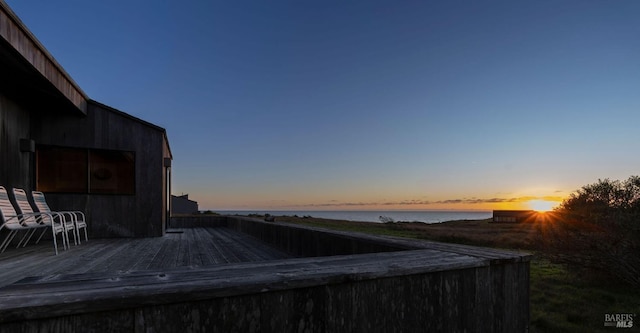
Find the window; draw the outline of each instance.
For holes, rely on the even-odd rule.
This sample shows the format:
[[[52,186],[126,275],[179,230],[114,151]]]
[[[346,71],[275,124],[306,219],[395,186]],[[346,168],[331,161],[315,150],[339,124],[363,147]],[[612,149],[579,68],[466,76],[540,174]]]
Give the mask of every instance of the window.
[[[135,183],[134,178],[134,167],[135,163],[134,154],[130,152],[95,150],[89,151],[89,160],[90,176],[89,180],[90,188],[90,193],[127,194],[134,194]]]
[[[45,192],[104,194],[135,194],[135,152],[91,149],[39,146],[36,153],[36,189]]]
[[[61,192],[84,193],[88,192],[87,175],[88,169],[87,150],[70,148],[46,147],[39,147],[36,156],[36,168],[37,190],[45,192]]]

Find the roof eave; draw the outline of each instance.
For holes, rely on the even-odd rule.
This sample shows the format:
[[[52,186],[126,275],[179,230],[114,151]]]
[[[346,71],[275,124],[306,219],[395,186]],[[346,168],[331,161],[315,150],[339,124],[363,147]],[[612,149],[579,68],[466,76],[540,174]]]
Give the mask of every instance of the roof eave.
[[[67,99],[80,111],[86,115],[87,111],[87,103],[88,97],[71,77],[46,49],[28,29],[25,25],[3,0],[0,0],[0,36],[4,39],[35,69],[45,78]]]

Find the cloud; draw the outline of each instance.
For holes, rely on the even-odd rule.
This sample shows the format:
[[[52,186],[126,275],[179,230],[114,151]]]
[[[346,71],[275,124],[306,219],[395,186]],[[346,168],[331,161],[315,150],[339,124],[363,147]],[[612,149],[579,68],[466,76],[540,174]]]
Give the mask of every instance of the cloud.
[[[520,203],[535,200],[562,201],[565,197],[555,196],[546,196],[542,197],[536,196],[523,196],[519,197],[499,198],[498,197],[490,198],[461,198],[441,200],[434,201],[414,199],[414,200],[391,201],[379,202],[342,202],[334,200],[324,203],[302,204],[297,207],[354,207],[377,206],[417,206],[440,205],[445,204],[449,205],[470,204],[489,204],[512,203]]]

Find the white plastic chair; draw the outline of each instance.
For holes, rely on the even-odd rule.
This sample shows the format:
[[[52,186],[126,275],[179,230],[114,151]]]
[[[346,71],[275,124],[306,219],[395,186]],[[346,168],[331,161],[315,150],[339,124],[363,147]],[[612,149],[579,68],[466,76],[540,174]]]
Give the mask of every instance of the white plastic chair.
[[[48,227],[47,225],[39,221],[43,214],[37,213],[32,213],[22,214],[16,211],[9,198],[5,188],[0,185],[0,216],[2,224],[0,226],[0,230],[5,229],[9,230],[9,233],[0,245],[0,253],[3,253],[14,238],[17,233],[21,231],[27,231],[27,232],[18,245],[19,247],[26,238],[28,239],[32,236],[36,229]],[[56,254],[58,254],[57,243],[54,230],[54,246]]]
[[[73,223],[74,233],[74,241],[76,241],[76,245],[81,243],[80,240],[81,239],[79,230],[84,228],[85,241],[88,241],[87,226],[84,212],[79,211],[56,211],[55,213],[62,214],[69,217]],[[43,193],[39,191],[33,191],[32,194],[34,201],[38,211],[42,212],[53,213],[47,203],[45,197]]]
[[[28,228],[21,223],[21,219],[17,215],[13,206],[10,201],[6,191],[4,187],[0,186],[0,216],[2,220],[2,225],[0,226],[0,230],[5,229],[9,230],[8,234],[0,245],[0,253],[4,251],[8,245],[13,239],[17,233],[23,230],[28,230]]]
[[[74,232],[74,241],[77,246],[78,242],[74,230],[74,224],[70,215],[68,220],[65,214],[58,212],[44,211],[34,212],[30,203],[28,200],[26,192],[22,189],[15,188],[12,190],[18,206],[17,212],[21,214],[39,214],[37,222],[41,223],[48,227],[51,227],[52,231],[56,231],[59,233],[63,233],[63,246],[65,250],[70,247],[70,243],[68,233],[70,231]],[[38,243],[44,235],[47,229],[45,229],[35,243]],[[27,244],[33,234],[33,231],[28,239],[23,244],[23,248]],[[54,232],[54,239],[56,235]]]

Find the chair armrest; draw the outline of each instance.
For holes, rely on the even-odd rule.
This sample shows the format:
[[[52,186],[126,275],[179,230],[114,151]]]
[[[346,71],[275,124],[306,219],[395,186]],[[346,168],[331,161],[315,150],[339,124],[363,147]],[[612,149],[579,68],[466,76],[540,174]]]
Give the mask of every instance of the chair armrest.
[[[53,219],[52,215],[47,213],[38,212],[35,212],[31,213],[27,213],[19,214],[12,216],[8,217],[4,222],[8,222],[14,219],[17,219],[17,223],[18,223],[25,227],[31,227],[30,225],[26,224],[25,220],[27,219],[25,218],[31,217],[35,218],[36,223],[41,224],[42,216],[49,216]]]

